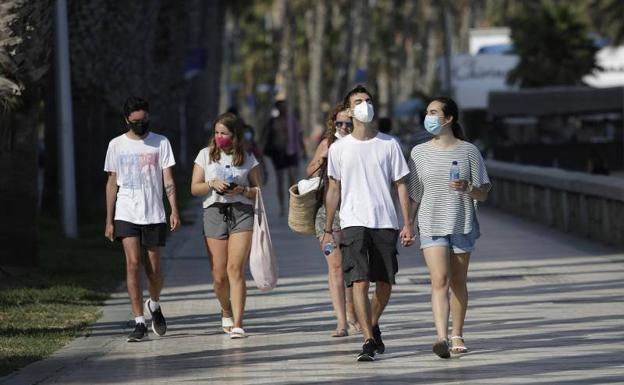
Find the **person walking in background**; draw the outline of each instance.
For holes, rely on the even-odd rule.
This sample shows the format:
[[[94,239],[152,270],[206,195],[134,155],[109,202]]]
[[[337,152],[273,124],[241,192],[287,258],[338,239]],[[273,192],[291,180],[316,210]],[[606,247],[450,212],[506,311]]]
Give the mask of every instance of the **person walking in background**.
[[[427,131],[433,135],[432,139],[413,148],[408,162],[410,169],[410,197],[413,202],[410,215],[412,219],[418,216],[417,224],[420,236],[420,245],[430,274],[432,310],[438,339],[433,346],[433,352],[442,358],[449,358],[451,353],[464,353],[468,351],[464,343],[463,330],[468,301],[467,275],[470,256],[480,235],[477,213],[477,201],[486,201],[490,187],[490,182],[480,150],[467,141],[458,122],[458,106],[451,98],[440,97],[434,99],[428,106],[424,124]],[[448,327],[449,309],[452,316],[452,332],[450,349],[448,342]]]
[[[303,149],[303,141],[299,125],[294,115],[288,113],[287,100],[278,100],[275,104],[274,115],[269,120],[263,131],[263,136],[264,154],[270,157],[276,172],[277,188],[277,193],[279,204],[279,215],[284,217],[285,209],[285,193],[289,186],[295,183],[300,154]],[[284,184],[285,173],[287,173],[289,185],[285,187]]]
[[[343,268],[346,286],[353,287],[353,297],[358,320],[362,328],[365,342],[362,350],[357,357],[357,361],[373,361],[376,352],[382,354],[385,350],[379,325],[379,320],[389,300],[398,269],[397,254],[397,241],[400,236],[402,245],[407,246],[413,237],[413,227],[410,221],[408,190],[405,181],[409,171],[398,142],[388,135],[376,131],[371,124],[374,114],[371,95],[365,87],[358,85],[347,94],[344,101],[353,120],[353,133],[330,146],[328,158],[328,174],[330,178],[325,200],[326,218],[323,235],[320,240],[321,247],[330,244],[335,246],[333,223],[336,212],[340,203],[340,224],[342,231],[340,246],[343,257]],[[405,222],[400,234],[397,214],[392,197],[391,189],[397,189],[402,213]],[[377,284],[371,304],[368,293],[371,280]]]
[[[254,155],[245,151],[243,147],[243,127],[241,119],[231,113],[224,113],[215,119],[214,134],[208,147],[201,150],[195,160],[192,176],[191,195],[204,197],[203,206],[203,231],[213,277],[213,288],[221,306],[222,328],[232,338],[244,338],[243,319],[246,297],[245,269],[250,251],[254,217],[254,200],[261,182],[260,172],[257,161]]]
[[[306,171],[309,177],[317,176],[321,178],[321,185],[318,192],[323,203],[317,212],[315,224],[316,236],[319,240],[323,237],[326,217],[324,187],[328,185],[327,170],[327,159],[330,146],[335,142],[351,133],[353,125],[344,104],[340,103],[329,113],[326,131],[316,150],[313,158],[307,166]],[[332,337],[342,337],[358,333],[360,329],[354,310],[352,288],[345,288],[342,266],[342,255],[339,248],[335,248],[332,252],[325,256],[328,266],[328,284],[332,303],[337,319],[337,325]],[[340,223],[336,214],[331,227],[336,243],[340,244]]]
[[[143,309],[142,288],[140,274],[142,247],[147,250],[145,268],[148,280],[149,299],[145,300],[145,308],[151,315],[153,332],[159,336],[165,335],[167,326],[159,301],[162,284],[162,277],[160,265],[160,247],[165,246],[167,227],[163,199],[163,179],[165,192],[171,208],[170,223],[170,230],[174,231],[179,228],[180,222],[176,199],[176,191],[171,167],[176,164],[169,140],[165,137],[149,131],[149,106],[146,100],[136,97],[129,97],[123,107],[125,119],[128,128],[127,132],[111,140],[107,150],[104,169],[108,174],[106,189],[106,216],[105,237],[112,241],[117,240],[122,242],[126,260],[127,288],[135,318],[135,329],[127,338],[127,342],[138,342],[147,337],[147,329]]]

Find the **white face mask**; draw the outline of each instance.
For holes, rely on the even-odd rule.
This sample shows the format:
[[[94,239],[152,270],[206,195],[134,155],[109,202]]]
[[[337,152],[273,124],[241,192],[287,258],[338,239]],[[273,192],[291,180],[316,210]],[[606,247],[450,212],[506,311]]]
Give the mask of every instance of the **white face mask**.
[[[336,131],[335,136],[338,140],[343,138],[345,136],[341,135],[338,131]]]
[[[372,104],[364,101],[359,104],[354,108],[353,113],[354,118],[363,123],[368,123],[372,121],[374,116],[374,109]]]

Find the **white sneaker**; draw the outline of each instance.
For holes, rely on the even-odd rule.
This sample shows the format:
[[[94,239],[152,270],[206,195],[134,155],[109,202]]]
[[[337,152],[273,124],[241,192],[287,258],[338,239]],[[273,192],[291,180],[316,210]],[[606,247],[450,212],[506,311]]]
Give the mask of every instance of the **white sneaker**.
[[[245,331],[241,328],[234,328],[231,330],[230,337],[232,339],[236,339],[245,338]]]

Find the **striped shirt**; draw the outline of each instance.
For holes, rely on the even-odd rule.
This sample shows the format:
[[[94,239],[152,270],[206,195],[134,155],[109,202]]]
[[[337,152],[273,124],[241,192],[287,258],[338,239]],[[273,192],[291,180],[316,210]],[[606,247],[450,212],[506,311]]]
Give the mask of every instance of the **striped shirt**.
[[[444,236],[452,234],[467,234],[471,232],[475,216],[476,202],[471,199],[468,194],[455,192],[449,188],[449,173],[452,162],[457,160],[460,171],[460,179],[471,181],[475,188],[490,183],[484,161],[478,149],[470,143],[462,141],[455,147],[450,149],[440,149],[436,147],[430,141],[415,146],[412,150],[408,164],[410,170],[409,193],[412,200],[420,203],[418,214],[418,227],[421,235],[430,236]]]

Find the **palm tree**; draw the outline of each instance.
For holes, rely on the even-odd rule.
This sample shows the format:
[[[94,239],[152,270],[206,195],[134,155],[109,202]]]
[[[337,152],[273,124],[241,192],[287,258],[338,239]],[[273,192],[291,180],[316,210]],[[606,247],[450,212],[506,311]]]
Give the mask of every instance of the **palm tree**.
[[[624,23],[622,23],[624,16],[624,1],[620,0],[591,0],[588,5],[588,11],[598,31],[604,34],[612,40],[611,44],[616,46],[624,42]]]
[[[53,2],[49,0],[36,1],[15,0],[0,2],[0,200],[5,203],[3,207],[3,219],[0,223],[0,266],[15,266],[32,267],[36,265],[37,257],[37,229],[36,225],[37,211],[37,126],[39,122],[43,98],[42,87],[42,80],[46,75],[50,65],[52,30],[52,13]]]
[[[508,79],[509,83],[516,83],[523,87],[537,87],[553,85],[575,85],[582,84],[582,78],[598,67],[595,60],[595,54],[597,50],[588,36],[588,31],[580,16],[571,5],[566,2],[543,1],[539,2],[526,2],[522,12],[511,20],[511,33],[515,51],[520,57],[519,63],[515,69],[510,72]]]

